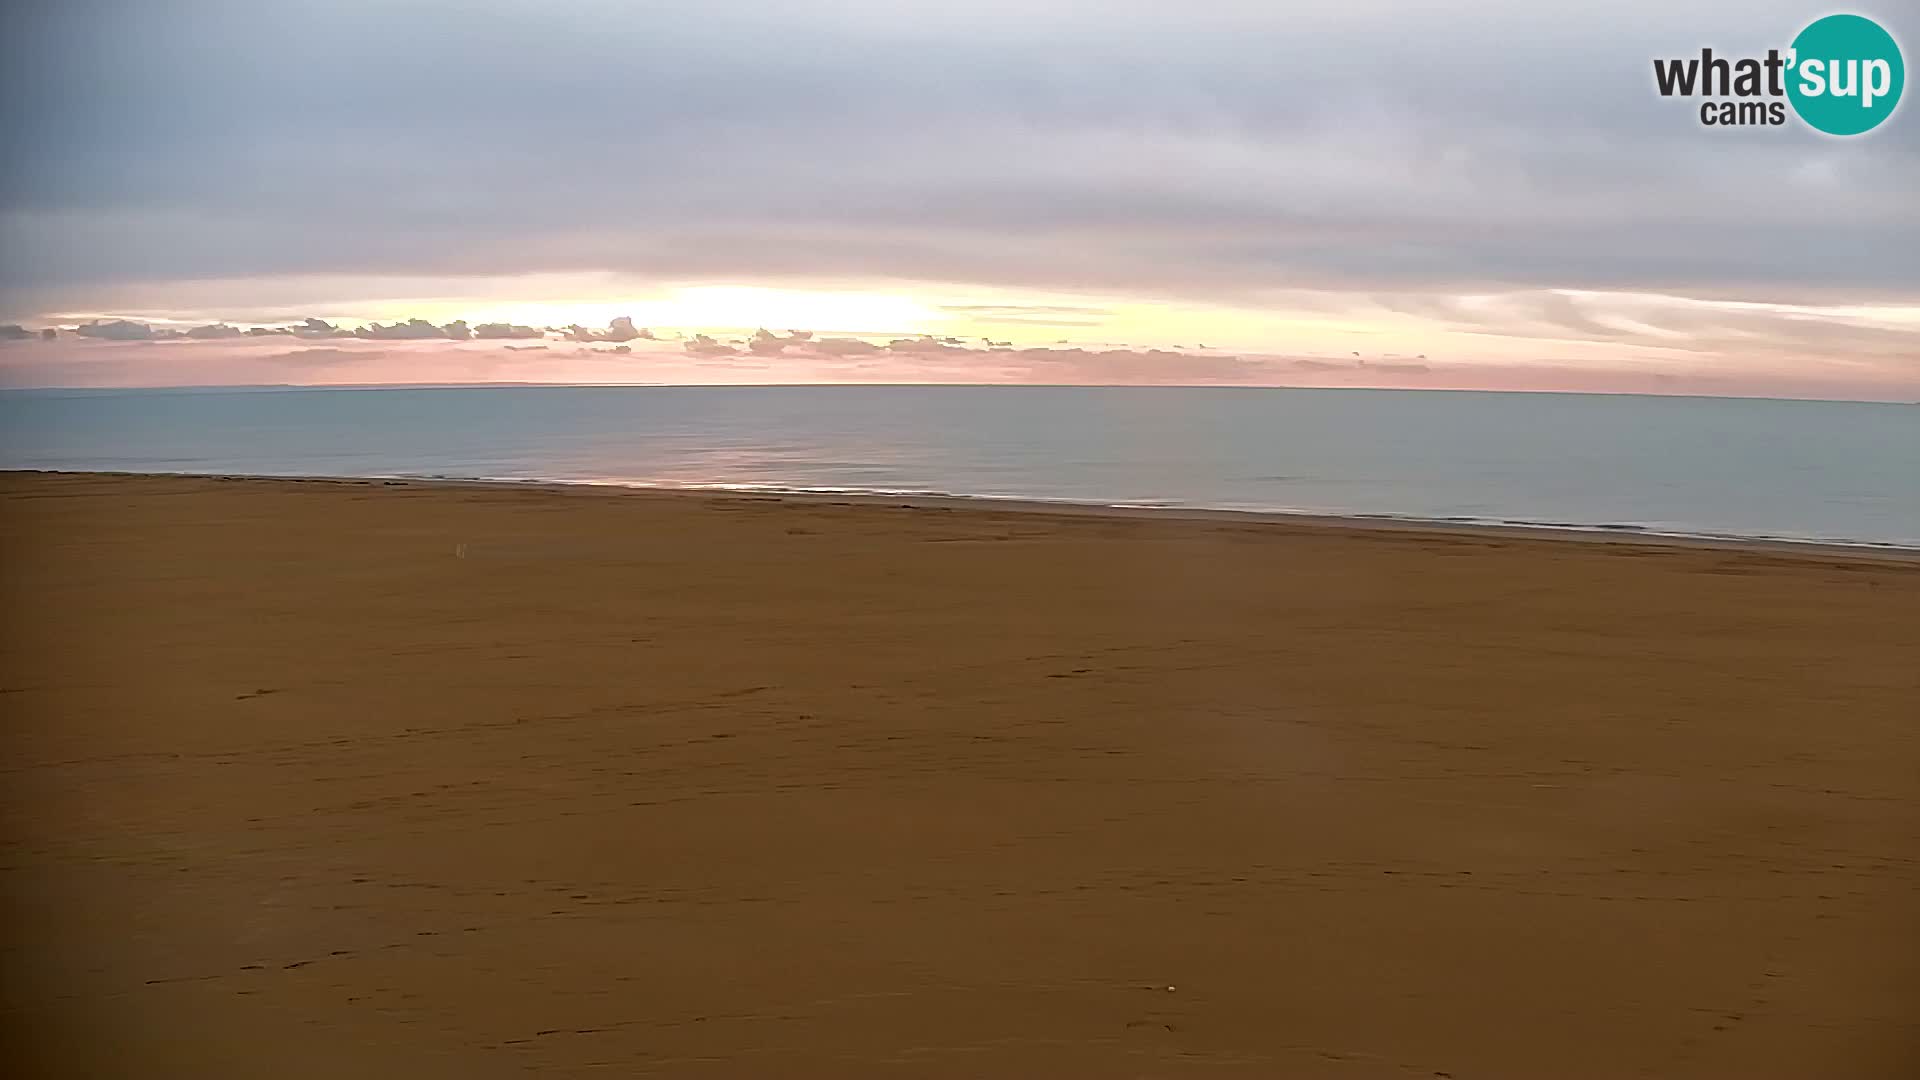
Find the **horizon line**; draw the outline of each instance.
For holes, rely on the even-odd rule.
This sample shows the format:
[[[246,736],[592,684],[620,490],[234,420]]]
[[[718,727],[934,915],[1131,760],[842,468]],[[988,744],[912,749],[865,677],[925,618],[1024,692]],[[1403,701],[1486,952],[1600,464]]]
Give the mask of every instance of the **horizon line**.
[[[90,394],[143,393],[208,393],[526,389],[687,389],[710,390],[799,389],[963,389],[1018,390],[1041,389],[1299,391],[1517,395],[1521,396],[1663,398],[1742,401],[1768,401],[1920,407],[1920,399],[1790,396],[1767,394],[1586,390],[1558,390],[1515,388],[1364,386],[1224,383],[1006,383],[978,382],[798,382],[735,383],[494,381],[490,382],[325,384],[321,383],[271,383],[92,386],[53,385],[0,386],[0,394],[65,392]]]

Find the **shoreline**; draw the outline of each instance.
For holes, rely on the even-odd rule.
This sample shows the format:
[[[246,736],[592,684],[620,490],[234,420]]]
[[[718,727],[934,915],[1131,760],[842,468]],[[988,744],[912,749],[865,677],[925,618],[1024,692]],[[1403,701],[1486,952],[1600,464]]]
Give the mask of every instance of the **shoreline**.
[[[1920,407],[1920,399],[1744,394],[1595,390],[1507,389],[1443,386],[1390,386],[1218,383],[1023,383],[1015,385],[984,382],[762,382],[742,383],[511,381],[507,382],[401,383],[308,383],[102,385],[0,385],[0,396],[11,394],[53,395],[68,394],[233,394],[244,393],[558,389],[562,390],[659,389],[721,390],[734,389],[997,389],[1283,391],[1425,394],[1494,394],[1524,396],[1668,399]]]
[[[301,475],[216,472],[8,468],[0,473],[71,478],[147,477],[248,482],[274,482],[513,490],[592,496],[662,497],[792,503],[798,505],[867,505],[911,509],[1013,514],[1072,519],[1099,518],[1201,522],[1281,529],[1596,544],[1659,549],[1706,549],[1823,559],[1836,558],[1901,565],[1920,564],[1920,547],[1882,542],[1656,531],[1642,526],[1512,522],[1295,511],[1083,502],[1010,496],[711,485],[669,485],[620,482],[398,475]]]

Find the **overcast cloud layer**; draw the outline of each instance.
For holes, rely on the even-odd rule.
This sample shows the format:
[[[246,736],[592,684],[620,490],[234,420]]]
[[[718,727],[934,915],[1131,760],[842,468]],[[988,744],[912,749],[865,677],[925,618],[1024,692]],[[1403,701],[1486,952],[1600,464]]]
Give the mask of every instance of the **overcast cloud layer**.
[[[1587,10],[1502,1],[1455,13],[1363,0],[1326,12],[1270,3],[939,4],[725,0],[695,4],[263,2],[41,2],[6,4],[0,43],[0,115],[8,148],[0,200],[0,315],[27,321],[49,312],[122,313],[101,298],[245,279],[250,289],[313,278],[489,280],[520,275],[613,272],[632,282],[933,283],[1267,308],[1307,293],[1458,326],[1463,295],[1512,294],[1533,305],[1570,303],[1558,290],[1790,305],[1920,307],[1920,126],[1911,103],[1870,137],[1832,140],[1801,128],[1703,129],[1691,105],[1653,92],[1650,59],[1699,51],[1761,55],[1826,10],[1795,3],[1618,4]],[[1909,322],[1841,329],[1879,357],[1913,355]],[[1732,330],[1758,348],[1802,344],[1790,310]],[[1598,299],[1612,323],[1545,316],[1586,341],[1619,338],[1622,304]],[[202,319],[240,319],[254,299],[236,295],[227,309],[192,306]],[[1684,317],[1738,322],[1746,316],[1718,307]]]
[[[1710,130],[1651,90],[1650,57],[1781,45],[1815,13],[1801,4],[1613,5],[1587,12],[1499,3],[1456,16],[1361,2],[1321,16],[1274,4],[1061,4],[1053,16],[994,2],[945,11],[890,4],[386,4],[330,3],[10,4],[4,39],[6,286],[17,289],[127,279],[299,273],[505,273],[602,267],[677,277],[847,274],[1214,294],[1287,286],[1371,288],[1521,286],[1616,288],[1793,299],[1838,290],[1909,298],[1920,286],[1920,124],[1896,122],[1866,139],[1829,140],[1800,129]]]

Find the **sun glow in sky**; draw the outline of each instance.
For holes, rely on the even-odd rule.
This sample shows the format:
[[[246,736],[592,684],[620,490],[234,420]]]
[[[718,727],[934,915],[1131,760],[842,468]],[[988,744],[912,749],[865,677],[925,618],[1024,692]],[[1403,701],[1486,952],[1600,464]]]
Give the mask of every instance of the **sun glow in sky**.
[[[1296,307],[1239,308],[1190,302],[1138,300],[1124,297],[923,285],[888,290],[886,282],[840,289],[739,285],[704,285],[527,301],[446,300],[391,302],[372,305],[371,319],[390,321],[418,317],[436,321],[501,322],[545,327],[604,326],[616,317],[629,316],[636,325],[685,333],[751,333],[761,328],[871,337],[930,336],[1034,345],[1064,344],[1172,348],[1206,345],[1236,349],[1317,351],[1414,347],[1431,328],[1389,311],[1335,312]]]
[[[1377,386],[1830,396],[1904,400],[1920,397],[1912,344],[1920,327],[1920,307],[1895,304],[1780,304],[1600,290],[1500,290],[1458,293],[1281,289],[1229,304],[1183,298],[878,281],[751,285],[660,285],[601,274],[403,281],[201,282],[185,288],[125,292],[123,308],[50,314],[39,320],[68,328],[49,343],[24,330],[0,349],[0,383],[15,385],[163,385],[284,383],[633,382],[1026,382]],[[302,327],[277,290],[293,287],[315,297],[330,329],[246,336],[243,327]],[[440,332],[507,323],[517,331],[504,338]],[[632,320],[632,335],[609,333],[616,320]]]
[[[637,325],[705,331],[748,331],[763,327],[812,329],[831,332],[899,335],[943,333],[956,316],[906,293],[733,285],[702,285],[667,290],[664,294],[473,305],[454,303],[432,305],[432,315],[390,304],[390,318],[422,317],[465,318],[472,322],[505,322],[536,326],[605,325],[618,316],[631,317]]]

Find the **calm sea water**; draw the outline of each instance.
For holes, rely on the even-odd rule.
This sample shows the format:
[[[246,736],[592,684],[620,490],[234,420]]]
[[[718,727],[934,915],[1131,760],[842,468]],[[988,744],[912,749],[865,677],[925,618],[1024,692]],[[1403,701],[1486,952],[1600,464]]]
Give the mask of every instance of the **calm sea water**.
[[[0,394],[0,467],[13,468],[281,475],[410,476],[979,496],[1129,505],[1332,513],[1920,546],[1920,407],[1910,405],[1651,397],[1282,389],[1278,388],[831,387],[539,387],[351,390],[15,391]]]

